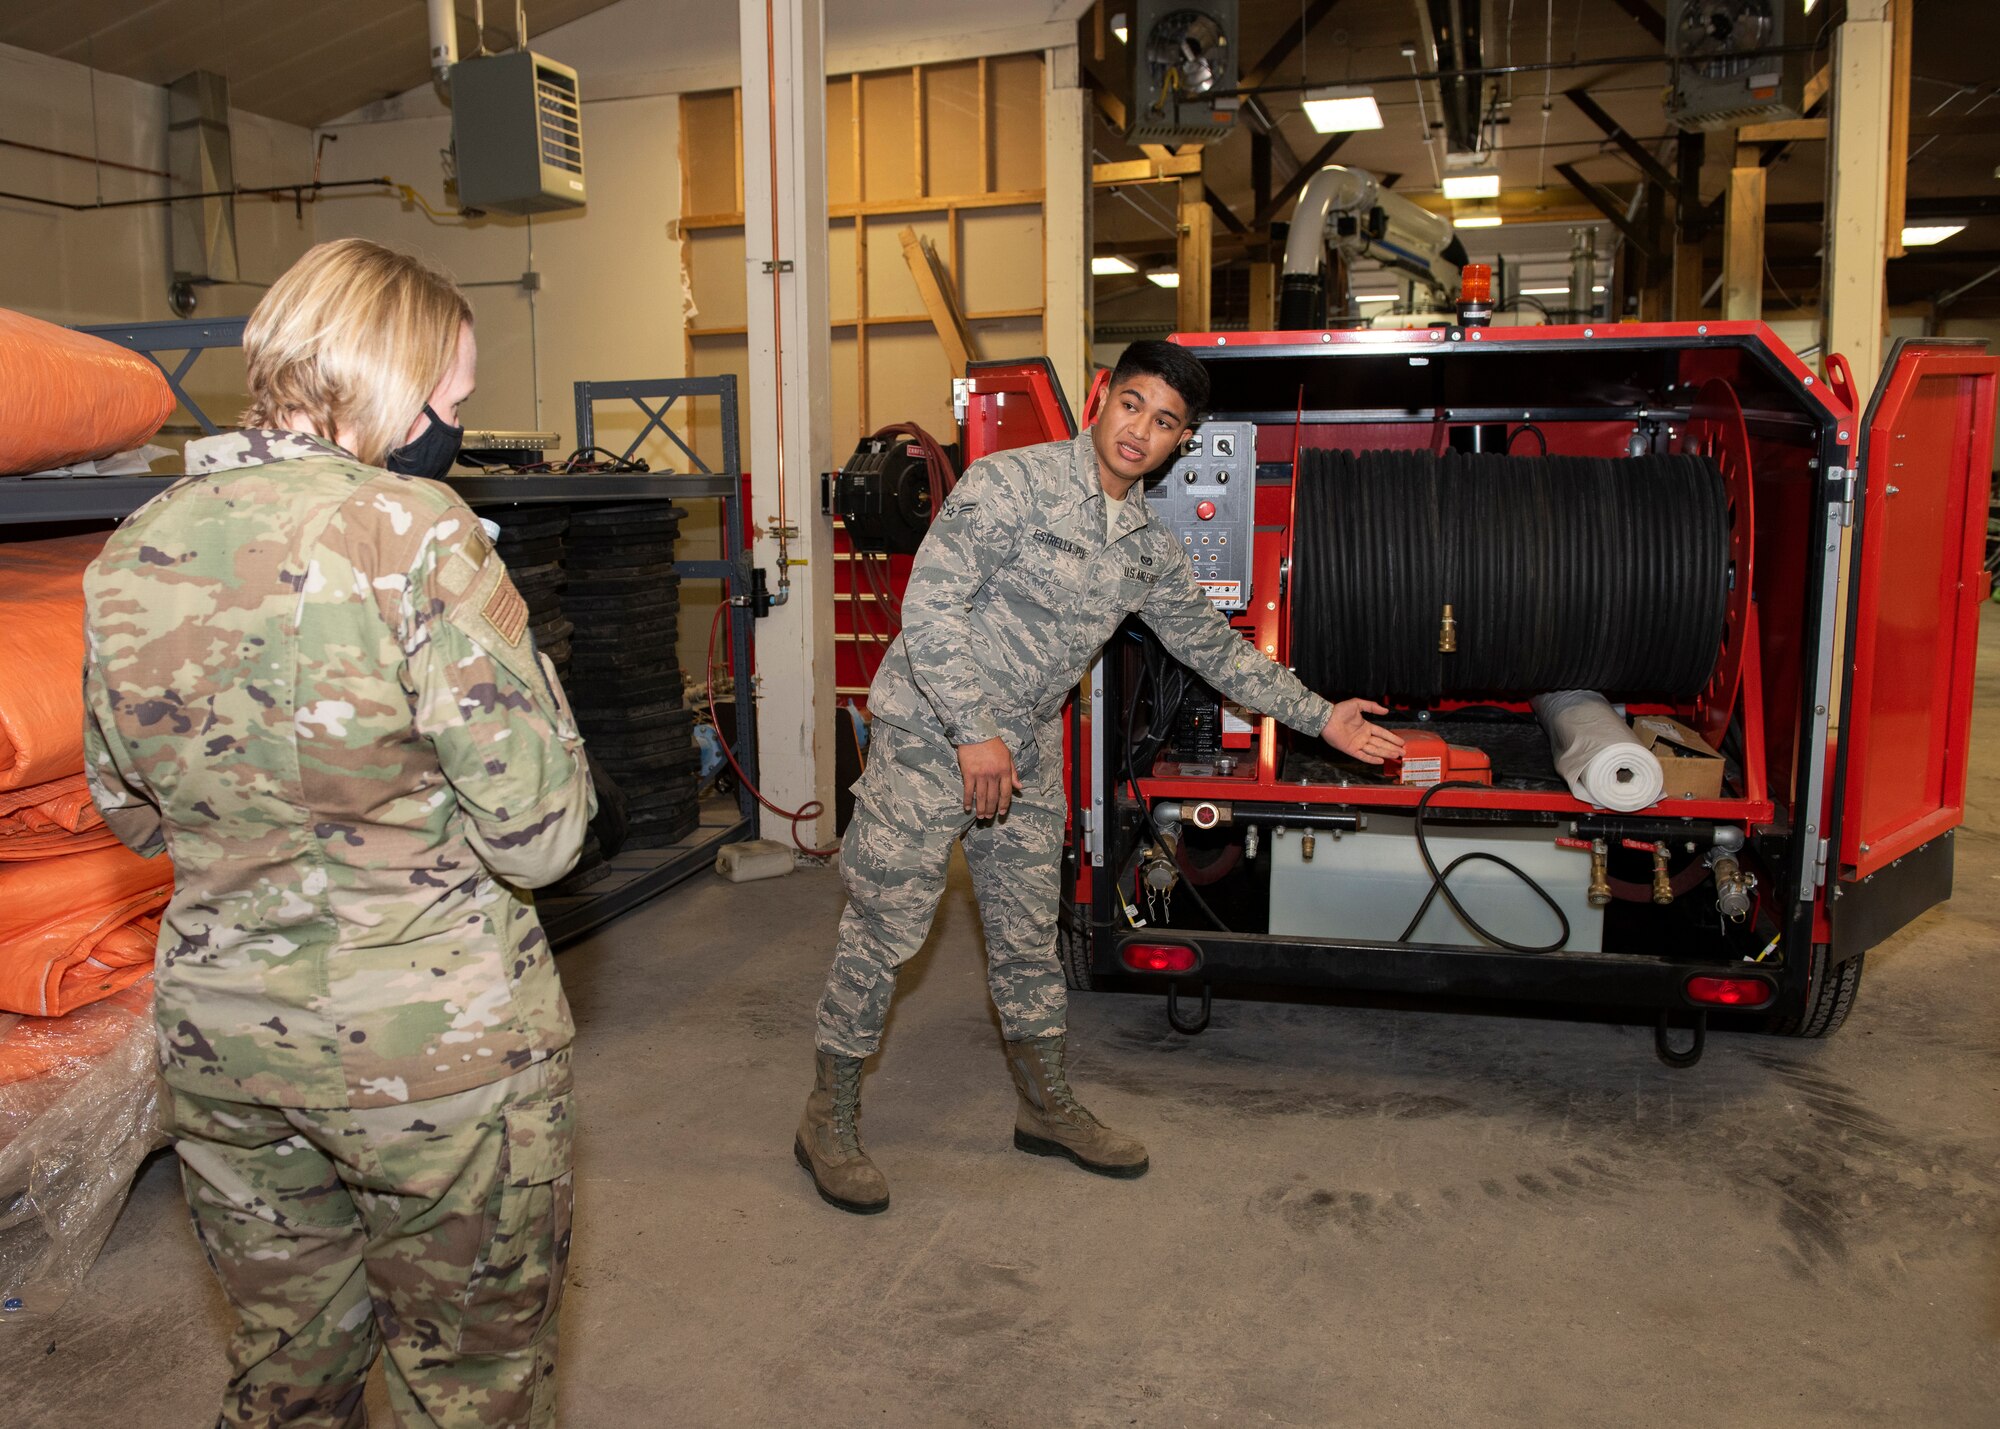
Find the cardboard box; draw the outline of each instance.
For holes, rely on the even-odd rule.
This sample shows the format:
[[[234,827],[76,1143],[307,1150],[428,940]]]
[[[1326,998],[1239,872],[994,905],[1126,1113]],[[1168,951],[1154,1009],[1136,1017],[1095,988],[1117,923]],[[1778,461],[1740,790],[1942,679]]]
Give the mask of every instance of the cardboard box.
[[[1660,716],[1642,716],[1633,719],[1633,727],[1639,743],[1659,759],[1664,783],[1663,799],[1713,799],[1721,797],[1725,764],[1723,757],[1690,728],[1673,719]]]

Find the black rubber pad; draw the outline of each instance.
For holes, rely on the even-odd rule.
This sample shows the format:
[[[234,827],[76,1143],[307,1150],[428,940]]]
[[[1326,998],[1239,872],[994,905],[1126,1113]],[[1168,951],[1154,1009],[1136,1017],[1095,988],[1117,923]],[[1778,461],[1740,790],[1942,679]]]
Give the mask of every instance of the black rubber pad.
[[[576,508],[571,514],[572,523],[578,527],[595,527],[614,526],[635,520],[682,519],[688,514],[686,509],[657,502],[633,503],[596,503]]]
[[[564,543],[559,535],[517,543],[503,542],[497,544],[496,549],[511,572],[540,565],[557,564],[561,561]]]

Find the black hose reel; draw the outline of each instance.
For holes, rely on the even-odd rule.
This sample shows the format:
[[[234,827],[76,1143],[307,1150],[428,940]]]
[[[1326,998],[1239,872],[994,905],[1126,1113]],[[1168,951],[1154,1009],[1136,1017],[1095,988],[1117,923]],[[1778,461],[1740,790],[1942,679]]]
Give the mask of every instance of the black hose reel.
[[[1707,456],[1660,455],[1612,459],[1310,450],[1299,455],[1290,580],[1291,658],[1300,679],[1320,693],[1422,703],[1448,698],[1517,698],[1550,690],[1577,689],[1686,702],[1707,686],[1723,648],[1731,581],[1731,512],[1722,472]]]

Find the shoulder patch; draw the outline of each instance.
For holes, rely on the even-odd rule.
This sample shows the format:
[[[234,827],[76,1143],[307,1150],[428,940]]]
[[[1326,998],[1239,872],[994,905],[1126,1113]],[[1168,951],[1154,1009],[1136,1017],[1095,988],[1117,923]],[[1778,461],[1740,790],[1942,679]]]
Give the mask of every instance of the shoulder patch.
[[[482,616],[509,645],[519,645],[527,627],[529,611],[524,599],[518,592],[510,578],[503,574],[482,606]]]

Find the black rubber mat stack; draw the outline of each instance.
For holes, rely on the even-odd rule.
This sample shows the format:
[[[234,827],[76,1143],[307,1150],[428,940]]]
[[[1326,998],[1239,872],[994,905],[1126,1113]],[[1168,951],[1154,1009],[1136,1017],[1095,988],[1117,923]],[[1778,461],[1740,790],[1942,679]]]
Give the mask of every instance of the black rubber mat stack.
[[[570,654],[571,623],[564,616],[560,595],[567,578],[562,565],[564,534],[570,524],[570,507],[558,505],[528,505],[488,510],[483,514],[501,528],[495,546],[528,608],[530,628],[538,651],[548,655],[560,675],[566,675]]]
[[[564,505],[526,505],[484,512],[501,529],[495,545],[526,604],[536,650],[548,656],[567,692],[572,682],[571,666],[573,625],[564,613],[561,594],[569,578],[563,566],[565,535],[571,523],[571,508]],[[611,870],[598,832],[604,821],[601,813],[588,834],[574,870],[550,891],[558,895],[578,891],[608,876]],[[604,791],[600,790],[600,807],[604,802]]]
[[[652,848],[675,844],[698,826],[698,754],[692,738],[693,715],[684,708],[685,685],[677,654],[679,579],[672,562],[682,508],[657,502],[577,507],[572,516],[564,558],[569,581],[563,597],[564,614],[572,624],[570,695],[593,762],[624,792],[628,815],[627,847]]]

